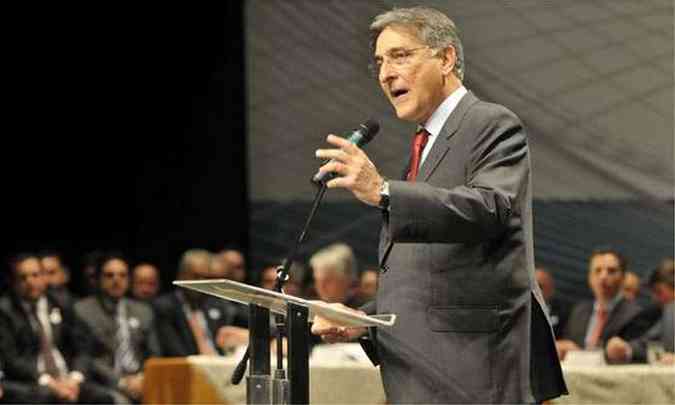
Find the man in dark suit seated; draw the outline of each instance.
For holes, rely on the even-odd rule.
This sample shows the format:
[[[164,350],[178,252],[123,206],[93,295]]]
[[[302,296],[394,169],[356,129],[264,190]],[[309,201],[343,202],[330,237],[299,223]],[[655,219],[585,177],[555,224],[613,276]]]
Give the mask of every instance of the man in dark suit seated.
[[[248,344],[247,314],[245,306],[229,302],[188,289],[179,288],[160,297],[154,303],[157,329],[163,356],[172,357],[179,357],[198,354],[211,355],[222,354],[236,347]],[[178,280],[202,280],[215,278],[211,275],[223,274],[220,266],[227,266],[226,262],[204,250],[195,249],[184,252],[179,265]]]
[[[92,372],[96,379],[108,386],[118,390],[117,395],[123,396],[124,400],[140,401],[143,390],[143,364],[147,358],[160,355],[160,348],[154,325],[154,315],[152,309],[148,304],[125,297],[129,287],[129,266],[124,257],[119,254],[113,253],[102,256],[95,268],[94,274],[98,284],[98,291],[93,295],[78,301],[74,306],[76,314],[89,326],[94,341]]]
[[[602,349],[610,338],[617,336],[627,339],[637,337],[646,330],[642,325],[633,321],[641,310],[638,305],[623,298],[621,290],[626,269],[626,259],[616,250],[608,247],[594,250],[589,259],[589,266],[588,281],[594,297],[593,301],[580,302],[574,306],[561,337],[556,343],[560,358],[564,359],[568,352],[575,350],[583,350]]]
[[[551,323],[556,337],[560,336],[566,325],[570,312],[570,304],[559,299],[555,293],[555,284],[551,273],[540,267],[536,269],[535,274],[536,280],[541,289]]]
[[[49,403],[51,398],[50,391],[47,387],[38,385],[36,382],[30,383],[18,382],[5,379],[3,364],[6,354],[4,348],[5,342],[0,342],[0,403],[14,404],[19,403],[31,404],[40,403]]]
[[[613,337],[607,342],[606,354],[609,361],[613,363],[645,363],[648,359],[648,346],[653,342],[660,344],[665,353],[662,358],[656,360],[665,364],[673,364],[675,359],[673,352],[675,352],[675,339],[674,335],[675,323],[675,264],[672,258],[663,260],[650,276],[647,284],[651,288],[653,300],[662,308],[662,315],[659,321],[655,324],[643,335],[628,342],[620,337]]]
[[[36,255],[24,254],[17,256],[12,262],[10,272],[12,290],[10,294],[0,299],[0,339],[3,347],[5,363],[4,368],[5,375],[8,380],[28,384],[37,384],[48,389],[48,402],[111,403],[114,399],[106,388],[91,381],[90,370],[91,359],[87,356],[91,347],[87,327],[76,316],[71,308],[61,307],[54,298],[45,293],[47,286],[47,281],[39,259]]]

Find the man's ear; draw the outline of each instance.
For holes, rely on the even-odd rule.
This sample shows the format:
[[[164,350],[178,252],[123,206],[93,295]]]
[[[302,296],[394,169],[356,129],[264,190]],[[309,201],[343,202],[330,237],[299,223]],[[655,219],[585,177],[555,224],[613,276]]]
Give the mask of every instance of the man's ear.
[[[443,63],[442,68],[442,74],[446,75],[450,74],[454,69],[456,62],[456,52],[454,46],[450,45],[445,49],[441,53]]]

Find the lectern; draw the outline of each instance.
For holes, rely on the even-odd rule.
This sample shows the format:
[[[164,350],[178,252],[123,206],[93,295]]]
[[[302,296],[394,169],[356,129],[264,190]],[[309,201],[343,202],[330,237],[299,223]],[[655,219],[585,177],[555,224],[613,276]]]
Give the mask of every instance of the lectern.
[[[324,302],[307,300],[297,297],[237,282],[223,279],[217,280],[174,281],[175,285],[194,290],[217,297],[249,306],[249,374],[247,378],[247,404],[309,404],[309,324],[317,314],[346,327],[388,327],[393,325],[396,319],[395,314],[383,314],[371,316],[363,315],[339,308],[334,308]],[[279,366],[273,375],[270,369],[270,312],[285,316],[288,344],[288,355],[287,360],[288,378]]]

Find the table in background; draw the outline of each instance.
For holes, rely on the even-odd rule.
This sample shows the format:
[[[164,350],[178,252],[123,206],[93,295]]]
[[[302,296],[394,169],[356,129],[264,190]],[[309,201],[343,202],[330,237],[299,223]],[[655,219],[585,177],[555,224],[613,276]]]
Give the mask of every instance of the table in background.
[[[145,371],[144,403],[159,404],[246,404],[246,385],[244,380],[237,386],[231,385],[229,381],[233,370],[241,356],[237,355],[230,357],[191,356],[184,358],[159,358],[147,360]],[[675,367],[666,366],[633,365],[592,367],[563,365],[563,371],[571,394],[554,400],[554,404],[675,404]],[[339,345],[327,346],[312,355],[310,374],[310,400],[312,404],[385,404],[385,399],[378,369],[372,366],[361,353],[359,346]]]

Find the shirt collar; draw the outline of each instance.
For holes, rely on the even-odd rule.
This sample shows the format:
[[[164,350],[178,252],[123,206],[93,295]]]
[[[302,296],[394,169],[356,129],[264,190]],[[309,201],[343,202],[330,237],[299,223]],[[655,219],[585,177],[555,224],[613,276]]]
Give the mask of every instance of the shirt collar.
[[[617,293],[615,297],[609,301],[607,303],[605,309],[608,314],[612,312],[619,302],[623,297],[622,293]],[[597,312],[598,308],[599,305],[597,299],[594,303],[593,308],[594,312]]]
[[[432,114],[431,116],[422,127],[426,129],[432,138],[438,135],[442,129],[451,113],[452,113],[459,103],[464,95],[469,91],[462,85],[450,94],[439,106]]]

